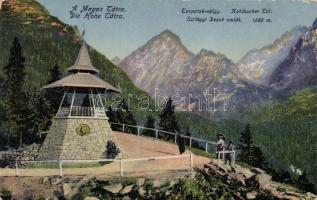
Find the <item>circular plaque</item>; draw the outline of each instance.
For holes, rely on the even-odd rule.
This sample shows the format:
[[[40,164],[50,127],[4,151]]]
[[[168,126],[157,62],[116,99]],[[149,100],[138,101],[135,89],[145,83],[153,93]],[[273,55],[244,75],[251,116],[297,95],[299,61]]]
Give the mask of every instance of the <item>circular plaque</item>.
[[[77,134],[81,136],[87,135],[90,134],[90,127],[86,124],[80,124],[76,129]]]

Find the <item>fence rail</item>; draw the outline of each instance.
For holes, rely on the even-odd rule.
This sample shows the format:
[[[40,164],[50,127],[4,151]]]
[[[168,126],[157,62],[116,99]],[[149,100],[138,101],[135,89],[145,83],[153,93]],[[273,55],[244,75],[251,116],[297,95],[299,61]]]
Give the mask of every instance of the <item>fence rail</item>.
[[[187,138],[189,141],[189,148],[192,148],[193,142],[193,141],[200,142],[204,143],[204,149],[206,152],[210,152],[209,150],[209,146],[212,145],[216,146],[218,144],[215,142],[195,137],[189,136],[179,133],[175,133],[167,131],[156,129],[149,128],[140,126],[136,126],[132,125],[118,123],[110,122],[111,125],[117,125],[122,127],[122,132],[125,132],[126,128],[126,127],[135,128],[137,129],[137,133],[139,137],[141,134],[141,130],[147,130],[155,132],[155,138],[158,139],[159,139],[159,133],[163,133],[174,136],[174,143],[177,143],[177,137],[179,136],[185,138]],[[233,152],[234,151],[230,152],[233,153]]]
[[[189,154],[170,156],[152,157],[138,158],[116,159],[107,159],[85,160],[46,160],[38,161],[20,160],[16,160],[15,163],[15,169],[11,169],[16,171],[15,172],[15,176],[21,176],[20,172],[25,169],[30,170],[30,168],[23,168],[18,166],[24,164],[22,163],[27,163],[28,165],[40,163],[57,164],[58,168],[58,173],[59,177],[64,175],[64,170],[63,165],[67,163],[89,163],[104,162],[115,163],[119,163],[119,166],[117,171],[120,173],[120,176],[124,176],[125,170],[125,163],[137,162],[144,161],[149,161],[162,160],[173,159],[173,161],[177,159],[185,159],[185,165],[184,165],[180,167],[184,167],[184,169],[188,169],[192,170],[194,166],[194,154]],[[169,169],[173,171],[173,168]]]
[[[220,160],[226,160],[228,159],[230,163],[228,163],[232,166],[235,166],[236,158],[236,151],[234,150],[230,151],[218,151],[216,152],[217,156],[218,163],[220,163]],[[229,154],[229,157],[226,158],[226,156],[225,158],[226,154]]]
[[[5,169],[9,174],[17,176],[25,174],[29,176],[37,175],[36,169],[24,168],[20,166],[24,163],[30,164],[43,163],[47,163],[56,164],[56,168],[51,168],[51,171],[45,170],[45,173],[51,173],[62,176],[65,174],[70,174],[74,175],[73,170],[77,167],[74,167],[69,169],[65,169],[65,164],[70,163],[88,163],[105,162],[109,162],[101,168],[100,167],[101,171],[94,169],[90,171],[85,168],[79,173],[86,175],[90,173],[100,173],[104,174],[113,173],[119,173],[121,177],[126,173],[131,172],[135,172],[135,169],[142,169],[141,172],[145,172],[148,170],[156,170],[156,168],[160,170],[165,170],[182,169],[186,168],[193,169],[193,160],[194,154],[190,154],[178,155],[158,157],[136,158],[118,159],[108,159],[86,160],[46,160],[40,161],[18,160],[15,161],[15,169]],[[164,137],[158,137],[163,134],[165,135],[174,136],[174,141],[173,142],[177,143],[178,136],[179,137],[187,138],[189,141],[186,145],[192,148],[193,142],[197,142],[204,143],[203,147],[201,148],[210,153],[211,145],[216,146],[218,143],[211,141],[189,136],[179,133],[175,133],[161,130],[138,126],[116,123],[110,122],[111,125],[116,125],[121,127],[122,132],[126,132],[128,127],[137,130],[137,135],[140,136],[142,135],[141,130],[148,130],[152,132],[149,136],[155,137],[157,139],[164,139]],[[229,151],[228,150],[218,151],[214,150],[213,152],[217,154],[217,158],[220,163],[220,159],[229,158],[232,166],[234,166],[236,153],[235,150]],[[168,159],[173,159],[172,164],[160,163],[158,162],[161,160],[165,160]],[[110,167],[110,169],[106,169],[109,163],[113,163]],[[177,159],[186,159],[184,160],[177,161]],[[1,176],[7,172],[0,173]],[[146,162],[148,161],[158,161],[156,162]],[[197,143],[200,149],[199,143]],[[224,155],[228,155],[229,153],[229,157]],[[130,167],[132,170],[129,171]]]
[[[137,130],[137,134],[140,135],[141,135],[141,130],[147,130],[154,131],[155,133],[155,138],[158,139],[159,133],[164,133],[175,136],[174,137],[174,143],[178,142],[177,141],[177,136],[178,136],[189,139],[189,146],[191,149],[192,145],[192,141],[202,142],[205,143],[205,151],[208,152],[208,146],[209,144],[213,145],[217,145],[217,143],[212,141],[202,139],[185,135],[180,133],[175,133],[162,130],[149,128],[140,126],[129,125],[125,124],[110,122],[110,124],[114,125],[118,125],[122,127],[122,132],[125,132],[125,128],[127,127],[136,128]]]

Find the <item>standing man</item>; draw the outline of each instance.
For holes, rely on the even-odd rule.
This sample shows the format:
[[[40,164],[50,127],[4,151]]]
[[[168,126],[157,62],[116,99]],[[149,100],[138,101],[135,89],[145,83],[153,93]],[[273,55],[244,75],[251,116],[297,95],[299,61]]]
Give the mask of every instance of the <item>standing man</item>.
[[[223,153],[218,153],[224,150],[225,144],[225,138],[223,134],[219,133],[217,136],[218,141],[217,142],[217,159],[222,159],[223,157]]]
[[[229,165],[232,166],[233,157],[233,153],[231,151],[233,151],[234,150],[234,146],[232,142],[233,141],[229,141],[228,145],[226,146],[225,150],[230,152],[231,153],[226,153],[225,156],[225,164],[227,164],[227,161]]]

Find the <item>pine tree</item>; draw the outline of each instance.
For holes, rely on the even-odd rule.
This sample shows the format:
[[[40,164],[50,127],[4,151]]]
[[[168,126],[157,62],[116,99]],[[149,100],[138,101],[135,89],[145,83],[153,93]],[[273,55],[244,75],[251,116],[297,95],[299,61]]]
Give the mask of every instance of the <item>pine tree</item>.
[[[166,131],[175,133],[179,131],[179,127],[174,111],[174,107],[172,98],[170,97],[168,100],[166,105],[164,109],[161,113],[160,116],[160,120],[159,125],[160,129]],[[172,139],[170,135],[169,135],[165,137],[167,138],[165,139]]]
[[[22,54],[22,49],[19,40],[15,36],[12,47],[10,50],[10,55],[9,62],[3,69],[6,76],[6,80],[4,81],[3,88],[4,88],[3,95],[3,105],[5,112],[5,119],[7,128],[10,133],[15,135],[19,137],[19,146],[22,147],[23,141],[23,136],[25,127],[22,125],[25,120],[26,97],[24,93],[23,87],[25,80],[25,69],[24,62],[25,64],[25,59]]]
[[[40,128],[40,123],[43,119],[38,117],[37,104],[38,106],[39,100],[38,102],[39,95],[33,91],[32,92],[30,89],[25,92],[28,95],[25,95],[25,105],[23,109],[23,114],[21,119],[21,126],[20,124],[23,134],[23,135],[28,136],[23,138],[23,142],[27,144],[31,144],[38,141],[38,135],[37,135],[41,127]]]
[[[4,81],[2,77],[0,75],[0,120],[1,118],[0,123],[0,124],[1,129],[4,125],[3,119],[5,119],[5,108],[3,99],[4,97],[4,86],[3,88]]]
[[[251,149],[251,154],[249,160],[250,160],[249,164],[256,167],[260,168],[264,170],[268,170],[268,164],[264,155],[259,147],[253,145]]]
[[[39,98],[38,96],[37,110],[37,114],[38,126],[39,131],[43,131],[48,129],[51,123],[51,114],[49,113],[51,109],[51,106],[48,100],[42,95]]]
[[[49,105],[49,110],[47,110],[47,116],[51,119],[56,113],[62,100],[63,94],[63,89],[59,88],[54,88],[46,90],[45,95],[45,99],[48,101]],[[61,79],[62,74],[61,74],[59,65],[56,62],[55,65],[50,69],[49,74],[49,78],[47,82],[47,84],[50,84],[56,81]]]
[[[37,112],[38,116],[37,115],[39,126],[39,131],[44,131],[48,129],[51,124],[51,122],[52,118],[56,115],[57,111],[62,100],[63,92],[63,90],[59,88],[53,88],[44,91],[43,95],[38,98]],[[61,77],[61,73],[58,65],[56,63],[49,71],[49,77],[47,83],[48,84],[50,84],[60,79]]]
[[[117,112],[116,112],[119,122],[123,124],[135,126],[137,125],[132,112],[126,103],[127,102],[123,99],[120,104],[119,104],[117,108]],[[133,127],[126,126],[125,131],[125,132],[132,133],[136,133],[137,131],[137,129]]]
[[[109,106],[107,112],[106,110],[106,114],[109,119],[108,118],[109,122],[117,123],[121,123],[120,122],[115,111],[113,110],[111,106]],[[111,129],[115,131],[119,131],[121,130],[119,125],[113,124],[111,124]]]
[[[108,110],[106,113],[108,118],[109,118],[109,122],[119,123],[119,121],[116,114],[113,110],[111,106],[110,107],[109,105]]]
[[[241,131],[241,136],[239,140],[240,144],[238,146],[239,152],[238,157],[240,161],[248,163],[249,161],[249,157],[251,153],[251,147],[253,144],[252,138],[250,130],[250,127],[248,123],[244,131],[242,133]]]
[[[238,146],[239,152],[238,156],[239,160],[255,167],[258,167],[264,170],[268,168],[268,164],[265,159],[265,157],[260,148],[254,145],[254,144],[251,133],[249,124],[248,124],[243,132],[241,132],[241,136],[239,140],[240,144]]]
[[[49,70],[49,74],[50,76],[47,82],[49,84],[50,84],[60,79],[61,79],[62,73],[60,72],[60,68],[58,64],[56,62],[55,65]]]
[[[147,116],[147,119],[145,124],[144,127],[148,128],[155,129],[155,119],[151,116]],[[142,135],[148,136],[155,137],[155,131],[153,130],[144,129],[142,133]]]

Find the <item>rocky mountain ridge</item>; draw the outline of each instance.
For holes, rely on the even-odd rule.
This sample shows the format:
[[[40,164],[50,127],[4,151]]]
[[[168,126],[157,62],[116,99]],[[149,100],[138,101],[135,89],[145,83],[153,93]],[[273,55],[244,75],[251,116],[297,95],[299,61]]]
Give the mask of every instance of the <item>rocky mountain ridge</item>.
[[[294,90],[302,88],[316,85],[317,81],[317,17],[311,27],[305,32],[303,36],[299,38],[295,45],[291,49],[287,57],[282,63],[278,65],[277,69],[273,72],[270,78],[269,83],[274,89],[279,90]]]
[[[246,53],[246,54],[237,64],[239,71],[248,79],[258,84],[265,85],[269,86],[270,77],[278,67],[279,64],[285,60],[289,53],[291,49],[304,34],[309,28],[299,26],[285,33],[271,44],[263,47],[260,49],[253,49]]]
[[[264,102],[270,100],[275,94],[282,95],[287,95],[294,90],[315,85],[317,80],[317,75],[316,30],[317,18],[310,28],[299,26],[287,32],[271,44],[259,49],[250,50],[238,63],[234,63],[224,55],[203,49],[196,55],[189,51],[182,43],[181,39],[174,33],[168,30],[164,31],[139,48],[122,60],[119,64],[134,82],[139,87],[149,93],[154,99],[156,95],[162,95],[166,96],[177,95],[184,97],[186,102],[185,109],[197,111],[201,108],[198,104],[203,107],[207,104],[214,102],[206,102],[202,104],[197,100],[190,101],[188,95],[205,97],[206,91],[213,91],[216,89],[218,93],[212,101],[226,101],[229,110],[242,110],[250,104],[254,104]],[[221,107],[220,102],[216,109]]]
[[[175,34],[168,30],[165,30],[122,60],[118,65],[126,72],[136,85],[147,92],[154,98],[158,95],[169,96],[180,96],[183,98],[185,110],[200,110],[208,104],[217,103],[213,110],[222,108],[225,101],[228,109],[233,109],[240,108],[257,98],[262,98],[267,95],[266,89],[258,86],[245,78],[239,71],[233,62],[224,55],[203,49],[196,55],[189,51],[182,43],[179,37]],[[258,91],[264,91],[259,97],[253,95]],[[205,101],[206,95],[211,94],[213,98]],[[200,100],[188,97],[199,96]],[[217,89],[217,93],[213,92]]]

